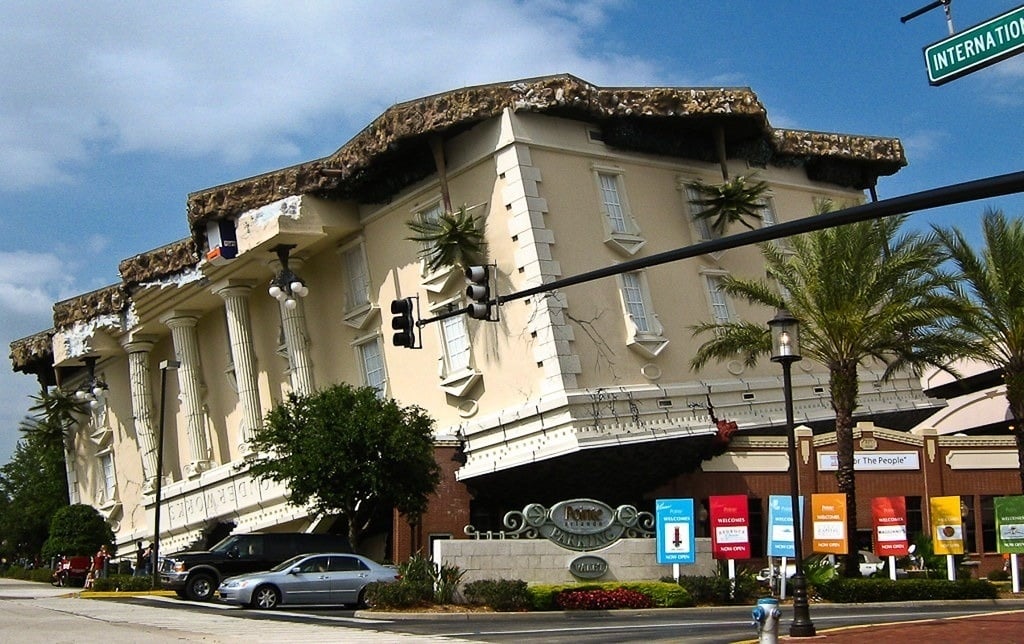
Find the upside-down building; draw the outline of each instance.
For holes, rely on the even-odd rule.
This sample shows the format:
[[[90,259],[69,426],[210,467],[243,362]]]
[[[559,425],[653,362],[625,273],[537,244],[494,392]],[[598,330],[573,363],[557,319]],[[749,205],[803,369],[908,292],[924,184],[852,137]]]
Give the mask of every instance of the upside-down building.
[[[422,350],[392,346],[389,313],[391,300],[416,296],[423,319],[465,306],[465,277],[455,268],[428,270],[406,223],[436,217],[449,206],[467,205],[482,218],[497,293],[508,295],[574,275],[713,239],[719,235],[698,213],[691,183],[753,174],[771,187],[755,228],[813,215],[817,199],[853,203],[907,163],[899,139],[775,129],[758,97],[747,88],[603,88],[566,74],[455,90],[392,106],[330,156],[189,194],[185,238],[121,261],[119,283],[54,304],[53,328],[11,345],[13,369],[69,389],[106,387],[67,444],[67,475],[72,501],[94,505],[108,519],[121,545],[152,538],[156,481],[162,480],[161,548],[165,553],[227,530],[331,530],[330,520],[312,520],[305,508],[288,504],[288,488],[248,474],[249,438],[269,410],[292,392],[306,394],[338,381],[373,387],[404,404],[418,404],[436,420],[436,451],[445,476],[427,512],[412,526],[398,515],[381,533],[377,554],[397,559],[437,539],[462,537],[464,528],[499,529],[503,513],[531,503],[586,498],[646,507],[659,489],[683,493],[678,484],[714,471],[761,497],[774,485],[785,494],[783,393],[778,365],[724,362],[693,372],[689,365],[700,342],[690,328],[699,322],[747,319],[765,323],[774,313],[730,299],[718,286],[725,275],[768,278],[757,247],[737,247],[506,302],[494,322],[453,315],[420,329]],[[863,369],[858,419],[901,433],[941,406],[910,376],[883,381],[879,372]],[[825,367],[805,359],[793,368],[796,421],[821,433],[833,422]],[[268,295],[268,284],[285,269],[301,277],[308,295],[286,303]],[[713,416],[738,423],[731,440],[717,431]],[[758,462],[758,482],[742,473],[746,462]],[[758,449],[778,452],[772,461],[757,458]],[[156,469],[162,427],[163,470]]]

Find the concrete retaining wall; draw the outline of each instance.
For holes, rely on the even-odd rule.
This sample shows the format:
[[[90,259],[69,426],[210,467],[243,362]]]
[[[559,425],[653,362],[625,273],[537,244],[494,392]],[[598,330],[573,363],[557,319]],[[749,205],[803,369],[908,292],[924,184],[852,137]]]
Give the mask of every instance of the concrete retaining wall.
[[[608,571],[596,581],[622,581],[655,580],[673,574],[673,566],[656,564],[656,539],[623,539],[604,549],[586,552],[567,550],[545,539],[502,539],[484,540],[455,539],[435,541],[434,561],[456,565],[466,572],[463,582],[485,579],[518,579],[536,583],[569,583],[588,580],[577,579],[569,572],[569,565],[576,558],[583,555],[596,555],[608,562]],[[710,539],[697,539],[697,563],[690,565],[680,565],[680,574],[692,576],[716,574],[716,565],[711,555]]]

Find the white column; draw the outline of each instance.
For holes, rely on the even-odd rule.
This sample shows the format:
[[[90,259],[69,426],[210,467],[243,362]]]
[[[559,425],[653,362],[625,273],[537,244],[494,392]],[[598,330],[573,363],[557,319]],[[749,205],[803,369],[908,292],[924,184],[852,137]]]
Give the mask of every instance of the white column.
[[[180,363],[177,373],[180,400],[184,409],[191,460],[184,468],[183,475],[189,479],[212,467],[211,454],[207,432],[207,424],[202,402],[201,364],[196,326],[199,315],[185,312],[174,312],[162,318],[161,322],[171,329],[176,358]]]
[[[239,453],[244,456],[250,453],[249,442],[255,429],[261,425],[262,418],[251,326],[251,319],[248,306],[248,298],[252,290],[252,283],[227,283],[229,284],[214,291],[225,300],[227,322],[231,354],[234,368],[242,414],[242,422],[239,433]]]
[[[155,342],[149,339],[136,338],[123,345],[128,354],[131,400],[135,432],[145,480],[145,488],[147,492],[155,488],[157,460],[156,435],[153,419],[153,408],[151,374],[149,363],[150,354]]]
[[[313,367],[307,341],[306,324],[302,299],[298,298],[296,302],[296,308],[290,309],[281,302],[280,307],[284,336],[289,358],[292,391],[297,394],[306,395],[313,393],[315,389],[313,373]]]
[[[297,394],[306,395],[313,393],[315,389],[312,360],[309,352],[303,302],[303,298],[296,298],[296,307],[292,309],[287,308],[283,302],[279,303],[283,331],[288,354],[291,384],[292,391]],[[298,257],[290,257],[289,262],[290,269],[297,272],[301,267],[303,259]],[[268,262],[275,274],[283,268],[278,260]]]

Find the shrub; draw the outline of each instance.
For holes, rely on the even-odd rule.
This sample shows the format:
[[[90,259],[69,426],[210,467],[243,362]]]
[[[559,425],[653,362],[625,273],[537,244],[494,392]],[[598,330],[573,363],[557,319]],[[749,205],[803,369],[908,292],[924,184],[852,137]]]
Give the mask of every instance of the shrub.
[[[463,593],[467,602],[473,605],[488,606],[496,611],[505,612],[515,612],[527,610],[531,607],[531,598],[526,581],[512,580],[496,579],[498,580],[480,580],[469,583],[463,588]]]
[[[587,590],[564,590],[556,595],[555,602],[558,607],[563,610],[605,610],[625,608],[632,608],[637,609],[654,607],[650,597],[638,591],[622,588],[611,590],[598,588]]]
[[[692,596],[686,590],[671,582],[616,582],[612,581],[583,584],[541,585],[528,586],[528,590],[531,600],[532,610],[545,611],[555,610],[559,608],[556,599],[559,594],[566,591],[606,590],[607,591],[622,589],[638,592],[650,598],[653,606],[662,607],[672,607],[693,606]]]
[[[132,592],[147,591],[152,589],[152,578],[149,576],[140,576],[122,575],[118,574],[96,579],[93,582],[92,590],[103,592],[115,591]]]
[[[831,581],[816,588],[821,597],[829,601],[841,603],[892,602],[929,600],[995,599],[998,595],[998,588],[988,581],[969,579],[954,581],[935,579],[911,579],[895,581],[877,578],[865,579],[837,577]]]
[[[727,576],[681,576],[677,584],[687,591],[692,602],[696,604],[746,604],[759,595],[760,591],[756,578],[751,574],[742,574],[738,573],[735,580],[735,585]]]
[[[0,577],[29,581],[40,582],[50,582],[52,578],[52,570],[48,568],[25,568],[17,565],[13,565],[0,573]]]
[[[366,602],[374,608],[399,609],[418,607],[432,604],[432,590],[427,588],[426,592],[421,584],[407,582],[403,579],[392,583],[385,583],[375,582],[368,585],[366,589]]]
[[[986,577],[990,581],[1005,581],[1010,579],[1010,573],[1000,567],[989,572]]]
[[[439,566],[432,565],[431,570],[434,593],[434,601],[440,604],[450,604],[454,602],[458,589],[460,583],[466,572],[456,565],[445,563]]]

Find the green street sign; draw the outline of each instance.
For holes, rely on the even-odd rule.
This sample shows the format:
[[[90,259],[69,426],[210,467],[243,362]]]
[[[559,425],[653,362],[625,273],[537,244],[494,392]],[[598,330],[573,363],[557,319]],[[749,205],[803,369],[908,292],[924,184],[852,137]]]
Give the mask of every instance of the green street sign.
[[[1024,5],[1005,13],[924,48],[929,84],[937,86],[983,68],[1024,51]]]
[[[1024,496],[1010,496],[994,498],[994,509],[996,522],[997,540],[997,551],[1001,553],[1024,553]]]

